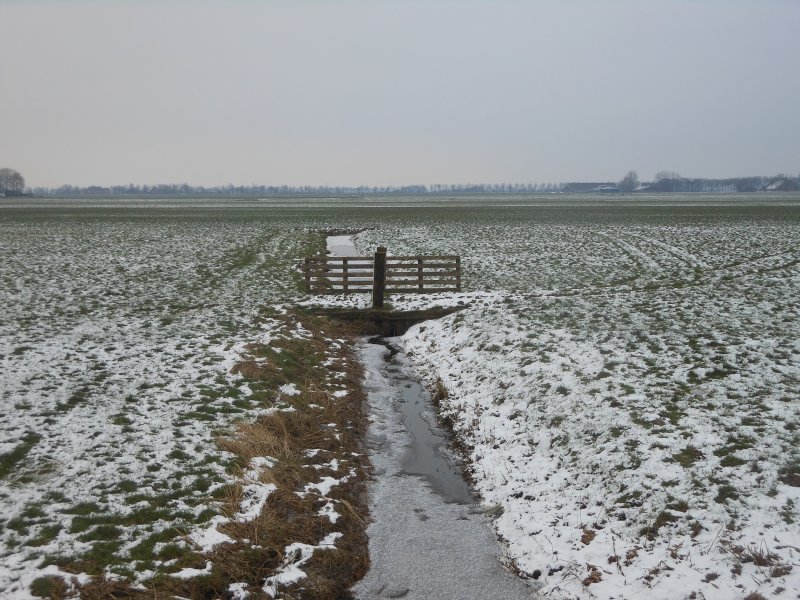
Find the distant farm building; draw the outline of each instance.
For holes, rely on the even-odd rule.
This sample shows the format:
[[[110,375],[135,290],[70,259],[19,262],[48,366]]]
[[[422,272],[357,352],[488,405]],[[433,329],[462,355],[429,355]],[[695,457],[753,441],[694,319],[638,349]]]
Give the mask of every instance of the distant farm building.
[[[564,193],[571,193],[575,194],[586,193],[619,193],[619,189],[615,183],[611,182],[573,182],[565,184],[563,189]]]
[[[794,180],[786,178],[772,180],[764,189],[764,191],[773,192],[800,191],[800,184]]]

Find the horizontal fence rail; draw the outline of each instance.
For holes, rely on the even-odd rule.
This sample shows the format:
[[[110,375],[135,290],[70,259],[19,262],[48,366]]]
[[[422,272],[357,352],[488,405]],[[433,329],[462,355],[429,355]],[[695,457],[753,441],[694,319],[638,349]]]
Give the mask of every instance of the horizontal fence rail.
[[[329,293],[371,292],[373,288],[374,266],[374,260],[372,256],[358,257],[321,256],[305,258],[304,273],[307,291],[320,294]]]
[[[430,255],[428,256],[386,256],[386,268],[385,289],[387,293],[426,293],[450,291],[461,291],[461,269],[459,256],[445,255]]]
[[[305,258],[303,268],[307,292],[321,294],[345,294],[363,292],[372,292],[374,299],[381,298],[388,293],[424,293],[461,291],[461,265],[459,256],[449,255],[386,256],[385,249],[381,248],[374,256],[318,256]],[[374,304],[380,301],[374,300]]]

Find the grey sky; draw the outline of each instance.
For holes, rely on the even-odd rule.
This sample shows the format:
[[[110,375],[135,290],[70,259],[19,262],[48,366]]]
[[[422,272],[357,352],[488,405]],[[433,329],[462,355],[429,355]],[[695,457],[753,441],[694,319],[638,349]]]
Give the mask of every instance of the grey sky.
[[[690,176],[728,176],[800,171],[800,0],[379,0],[73,1],[0,1],[0,165],[18,169],[32,186],[176,182],[200,184],[383,184],[457,182],[543,182],[620,179],[629,168],[645,179],[664,168]]]

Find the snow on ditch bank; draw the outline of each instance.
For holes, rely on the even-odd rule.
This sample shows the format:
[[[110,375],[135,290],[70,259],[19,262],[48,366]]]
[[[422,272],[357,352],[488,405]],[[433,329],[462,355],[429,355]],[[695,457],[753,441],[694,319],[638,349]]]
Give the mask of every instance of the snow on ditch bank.
[[[695,369],[680,367],[681,356],[663,357],[639,347],[637,356],[624,349],[630,332],[611,340],[603,333],[579,336],[566,328],[529,329],[525,315],[509,312],[506,302],[482,299],[463,313],[413,327],[401,342],[429,383],[441,381],[450,393],[440,409],[467,447],[475,487],[485,502],[500,504],[504,511],[494,524],[519,567],[530,575],[541,574],[542,592],[558,597],[639,597],[652,589],[666,598],[688,597],[694,592],[708,598],[733,598],[748,591],[800,587],[797,515],[800,493],[780,472],[793,453],[791,423],[797,423],[796,392],[781,375],[783,371],[797,373],[797,366],[780,366],[762,358],[722,385],[715,377],[688,384]],[[670,361],[672,376],[645,372],[636,364],[643,360]],[[742,398],[762,395],[760,416],[742,406]],[[510,300],[537,305],[539,310],[562,301],[517,297]],[[665,401],[688,385],[687,399],[665,407]],[[679,340],[665,338],[662,343],[674,349]],[[698,368],[704,373],[712,372],[713,364]]]
[[[749,594],[800,594],[800,438],[800,310],[794,300],[800,291],[797,225],[770,222],[683,227],[595,226],[542,228],[510,225],[490,236],[489,227],[437,229],[435,241],[426,226],[365,232],[356,239],[359,246],[384,245],[410,254],[422,247],[462,248],[467,284],[496,290],[455,295],[391,297],[391,305],[398,309],[465,302],[472,306],[459,313],[412,327],[400,342],[430,386],[440,381],[449,392],[440,409],[466,448],[475,488],[485,502],[499,505],[495,527],[521,571],[538,580],[541,593],[552,598],[744,598]],[[534,270],[521,258],[537,252]]]

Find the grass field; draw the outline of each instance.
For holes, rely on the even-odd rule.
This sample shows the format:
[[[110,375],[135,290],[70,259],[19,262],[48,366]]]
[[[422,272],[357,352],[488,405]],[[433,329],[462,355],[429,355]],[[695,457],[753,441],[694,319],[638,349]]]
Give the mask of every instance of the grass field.
[[[639,595],[652,586],[666,597],[742,597],[756,589],[766,596],[782,588],[798,593],[798,518],[800,463],[800,331],[797,300],[800,289],[800,197],[747,197],[559,198],[380,199],[95,201],[37,200],[0,203],[0,463],[0,590],[26,587],[54,564],[66,570],[141,580],[184,569],[183,552],[225,512],[224,489],[249,466],[236,453],[221,448],[216,437],[237,421],[253,422],[292,398],[274,386],[262,388],[230,370],[253,352],[294,336],[278,318],[258,316],[260,309],[308,299],[298,288],[297,260],[324,247],[322,228],[359,229],[356,243],[365,250],[382,243],[395,253],[460,253],[468,311],[412,329],[402,342],[430,383],[440,382],[448,392],[440,407],[467,450],[475,487],[497,514],[496,526],[516,567],[531,576],[539,570],[542,591],[560,597]],[[427,301],[450,304],[455,298],[441,295]],[[396,305],[418,300],[393,298]]]

